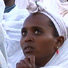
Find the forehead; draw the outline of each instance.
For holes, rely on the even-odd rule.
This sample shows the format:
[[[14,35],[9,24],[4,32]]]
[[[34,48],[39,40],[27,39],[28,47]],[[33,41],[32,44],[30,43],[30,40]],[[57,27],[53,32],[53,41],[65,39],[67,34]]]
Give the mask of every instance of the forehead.
[[[51,20],[45,15],[41,13],[34,13],[36,14],[32,14],[25,20],[24,25],[25,26],[32,25],[30,26],[34,25],[37,26],[35,25],[40,26],[45,26],[43,27],[48,26],[49,26]]]

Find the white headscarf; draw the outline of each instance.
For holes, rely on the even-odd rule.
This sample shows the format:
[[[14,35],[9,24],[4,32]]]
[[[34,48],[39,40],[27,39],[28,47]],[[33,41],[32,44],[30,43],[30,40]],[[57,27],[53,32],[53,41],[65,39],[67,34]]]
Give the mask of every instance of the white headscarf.
[[[34,3],[36,2],[30,1],[29,2],[29,6],[28,4],[27,8],[30,13],[34,13],[38,12],[42,13],[50,18],[53,22],[58,32],[59,36],[63,36],[65,38],[65,42],[63,44],[59,49],[59,54],[57,54],[55,53],[54,55],[48,63],[43,67],[40,68],[68,68],[68,43],[67,34],[67,30],[64,22],[62,18],[62,17],[57,14],[56,16],[56,14],[51,12],[46,8],[44,8],[44,4],[43,4],[40,2]]]
[[[28,0],[28,4],[29,3],[27,7],[27,8],[30,13],[34,13],[38,12],[42,13],[50,18],[53,22],[53,23],[55,26],[58,32],[59,36],[63,36],[66,41],[67,37],[67,29],[65,24],[61,16],[57,14],[51,12],[47,9],[45,8],[43,3],[41,2],[36,2],[36,3],[31,0]]]

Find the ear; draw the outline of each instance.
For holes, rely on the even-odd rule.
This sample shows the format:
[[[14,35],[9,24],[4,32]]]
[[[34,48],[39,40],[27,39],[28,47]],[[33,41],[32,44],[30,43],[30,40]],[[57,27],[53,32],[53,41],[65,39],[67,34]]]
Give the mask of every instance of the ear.
[[[61,47],[64,42],[64,37],[62,36],[60,36],[56,38],[56,43],[58,47]]]

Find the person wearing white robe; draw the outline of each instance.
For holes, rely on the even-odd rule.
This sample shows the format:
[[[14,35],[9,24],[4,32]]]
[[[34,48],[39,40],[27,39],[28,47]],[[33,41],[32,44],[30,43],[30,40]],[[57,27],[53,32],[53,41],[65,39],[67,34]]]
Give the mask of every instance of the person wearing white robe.
[[[0,12],[1,16],[0,14],[1,18],[0,16],[0,22],[3,28],[5,40],[5,43],[8,45],[5,45],[5,47],[7,52],[7,56],[8,60],[7,60],[10,67],[15,68],[16,68],[16,64],[19,60],[20,61],[21,58],[24,58],[20,45],[19,41],[20,42],[21,33],[20,35],[21,31],[21,29],[23,22],[25,19],[29,14],[27,10],[25,9],[21,9],[21,10],[17,8],[19,7],[15,6],[10,12],[6,13],[4,13],[5,7],[4,1],[2,0],[0,0],[0,6],[3,8],[0,8],[1,11]]]

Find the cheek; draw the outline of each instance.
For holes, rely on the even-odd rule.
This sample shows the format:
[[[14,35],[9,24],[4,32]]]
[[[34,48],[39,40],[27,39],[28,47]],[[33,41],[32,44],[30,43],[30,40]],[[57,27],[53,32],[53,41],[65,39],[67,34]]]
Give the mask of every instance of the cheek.
[[[55,47],[54,49],[55,44],[54,40],[51,38],[43,38],[45,37],[41,38],[39,41],[37,38],[37,42],[38,42],[36,47],[37,47],[38,52],[37,50],[37,52],[41,55],[42,55],[46,54],[47,56],[52,54],[55,53]]]

